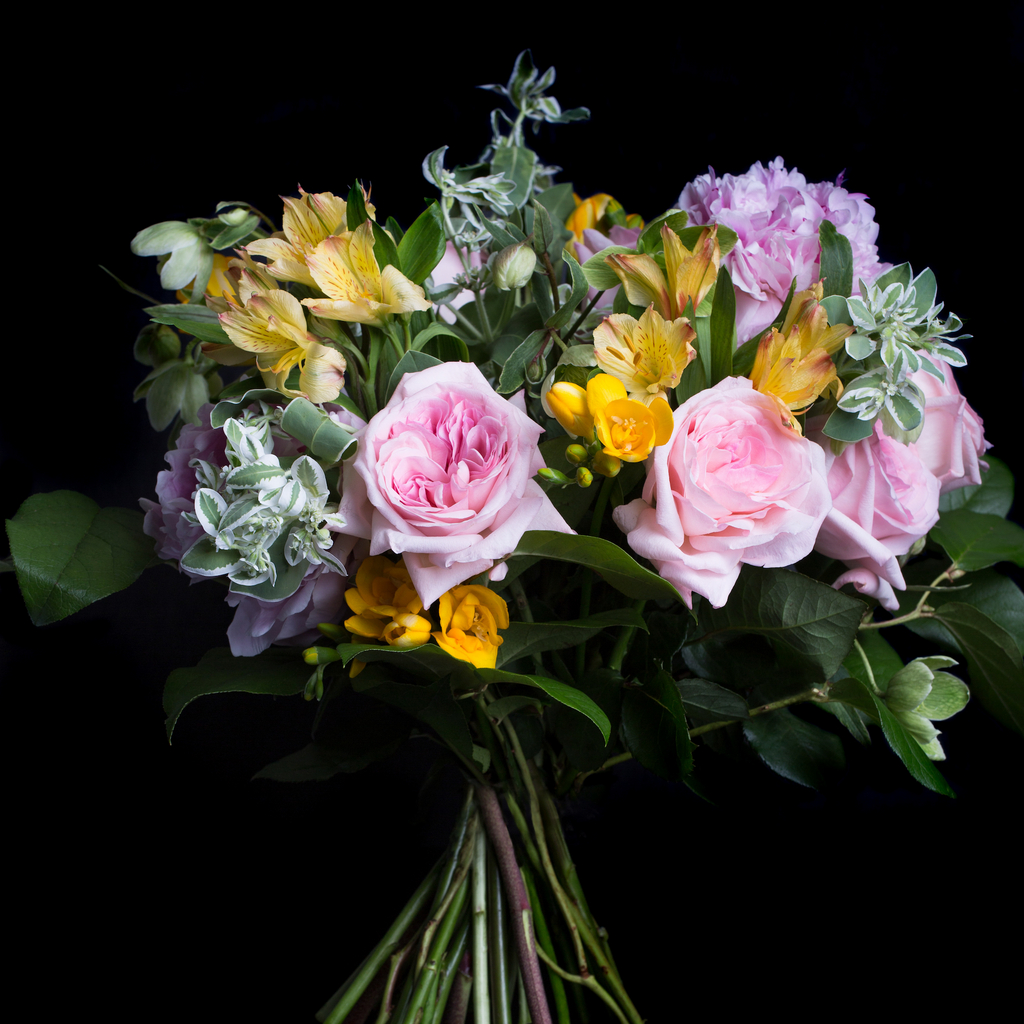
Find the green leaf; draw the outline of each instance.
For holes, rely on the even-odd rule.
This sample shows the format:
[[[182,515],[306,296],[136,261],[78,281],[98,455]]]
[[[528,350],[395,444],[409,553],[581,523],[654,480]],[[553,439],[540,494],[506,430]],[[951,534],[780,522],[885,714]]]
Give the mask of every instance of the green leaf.
[[[704,722],[728,719],[745,719],[748,714],[747,704],[737,693],[709,680],[698,678],[687,678],[676,681],[676,686],[687,714]]]
[[[441,365],[441,361],[435,357],[414,349],[406,352],[398,362],[391,374],[386,393],[385,403],[390,400],[402,377],[407,373],[417,372],[432,366]]]
[[[851,649],[865,606],[862,601],[849,597],[799,573],[782,569],[761,569],[745,565],[727,603],[720,609],[713,609],[708,602],[701,602],[699,616],[701,641],[734,633],[752,633],[766,636],[781,664],[796,675],[809,675],[824,681],[832,676]]]
[[[1012,505],[1014,494],[1014,476],[1005,463],[991,456],[985,456],[990,468],[981,474],[982,481],[980,485],[971,485],[953,490],[941,495],[939,501],[939,510],[944,513],[962,508],[978,513],[985,513],[1006,517]]]
[[[420,344],[415,344],[414,348],[438,359],[442,362],[471,362],[467,345],[462,338],[450,331],[442,330],[434,332]],[[429,332],[428,328],[417,335],[418,339]]]
[[[515,187],[507,198],[518,208],[523,207],[530,198],[536,167],[536,155],[530,148],[514,146],[498,146],[491,161],[491,173],[503,173],[506,179],[515,183]]]
[[[621,245],[612,245],[602,250],[586,260],[582,267],[584,273],[590,286],[599,290],[605,290],[620,285],[621,281],[616,273],[605,261],[606,256],[624,253],[634,254],[636,250]]]
[[[856,414],[837,408],[832,413],[823,428],[823,433],[828,437],[849,443],[854,443],[872,435],[873,428],[873,421],[867,421],[859,419]]]
[[[402,268],[398,249],[394,241],[382,227],[374,221],[370,221],[374,239],[373,253],[375,259],[381,272],[387,265],[394,265],[400,272]]]
[[[852,319],[844,296],[834,294],[823,298],[820,304],[826,311],[827,321],[830,326],[835,326],[841,324],[852,325]]]
[[[684,211],[678,210],[671,210],[656,218],[645,226],[638,239],[638,251],[651,254],[662,251],[664,247],[661,232],[663,226],[667,226],[678,235],[687,227],[689,214]],[[689,249],[693,250],[693,244],[684,243]],[[697,238],[703,228],[697,227]]]
[[[593,771],[600,767],[609,756],[610,742],[617,735],[621,719],[622,689],[623,680],[620,673],[601,667],[586,673],[578,681],[579,689],[594,700],[607,715],[610,723],[610,739],[606,740],[586,719],[563,705],[552,706],[545,717],[557,740],[561,744],[573,767],[582,771]],[[490,705],[489,712],[493,714],[494,705]]]
[[[562,259],[569,266],[572,286],[571,294],[560,306],[558,310],[546,320],[546,326],[559,330],[569,322],[575,314],[578,306],[587,293],[589,286],[586,276],[576,259],[567,250],[563,250]]]
[[[442,320],[430,324],[416,334],[413,340],[412,349],[423,351],[428,342],[449,338],[453,346],[462,345],[457,351],[466,355],[451,359],[442,359],[442,361],[469,361],[468,350],[465,341],[446,324]],[[436,349],[430,349],[427,353],[441,359]]]
[[[377,644],[353,643],[342,643],[336,649],[344,666],[355,658],[367,663],[382,662],[421,677],[430,679],[449,674],[467,663],[454,658],[435,644],[427,643],[418,647],[401,648]],[[359,691],[363,685],[358,676],[353,682],[353,689]]]
[[[487,683],[509,682],[541,689],[555,701],[584,715],[597,727],[606,744],[610,737],[611,731],[608,717],[592,698],[581,690],[549,677],[532,674],[518,674],[499,669],[480,668],[475,671]]]
[[[880,630],[864,630],[859,633],[857,640],[867,657],[876,686],[884,692],[890,679],[904,667],[903,660],[882,635]],[[870,688],[870,678],[860,653],[854,647],[844,660],[843,666],[849,674]]]
[[[302,558],[296,566],[288,564],[284,552],[287,541],[287,533],[282,533],[267,550],[267,554],[276,567],[277,571],[276,581],[272,582],[268,579],[262,583],[248,586],[233,582],[229,586],[229,590],[235,594],[246,595],[268,601],[282,601],[294,594],[301,583],[309,566],[309,562]]]
[[[347,200],[346,213],[347,227],[349,231],[353,231],[369,218],[366,208],[362,189],[357,181],[351,187]]]
[[[510,394],[518,390],[524,384],[526,367],[537,359],[548,345],[548,329],[533,331],[506,359],[496,390],[500,394]]]
[[[872,743],[867,726],[867,717],[859,708],[850,706],[841,701],[836,700],[816,705],[823,710],[834,715],[857,741],[866,747]]]
[[[719,272],[711,314],[709,318],[710,366],[707,383],[712,386],[724,378],[732,375],[733,355],[736,348],[735,304],[735,294],[728,270],[723,265]]]
[[[745,720],[743,724],[744,736],[762,760],[779,775],[812,789],[821,789],[831,775],[840,772],[845,766],[845,757],[841,741],[837,736],[799,718],[786,707]]]
[[[520,658],[536,653],[573,647],[588,640],[604,629],[623,626],[633,626],[646,631],[647,625],[642,615],[632,608],[610,610],[573,621],[549,622],[511,622],[508,628],[501,631],[502,643],[498,651],[499,667]]]
[[[964,508],[940,514],[939,522],[929,534],[930,539],[940,544],[957,566],[966,571],[981,569],[1005,560],[1024,567],[1024,529],[996,515],[973,512]]]
[[[701,356],[699,352],[684,370],[679,384],[675,390],[677,403],[681,405],[707,387],[707,377]]]
[[[300,396],[293,399],[285,409],[281,422],[281,427],[308,448],[309,454],[328,465],[341,461],[346,451],[355,441],[353,435],[330,418],[327,414]]]
[[[597,572],[605,581],[628,597],[647,599],[671,599],[684,603],[677,590],[668,582],[641,566],[625,551],[609,541],[589,536],[569,535],[553,531],[529,531],[524,534],[512,556],[526,555],[585,565]]]
[[[623,730],[630,752],[647,769],[671,781],[680,781],[691,773],[693,744],[689,737],[683,704],[673,679],[666,671],[659,671],[642,687],[629,687],[624,691],[622,707]]]
[[[851,295],[853,284],[853,256],[850,241],[829,221],[823,220],[819,227],[819,238],[821,250],[819,279],[822,280],[824,296],[838,295],[844,297]]]
[[[576,204],[573,195],[573,187],[571,183],[564,182],[545,189],[537,195],[536,202],[545,206],[555,221],[563,225],[576,208]]]
[[[450,681],[447,677],[435,679],[426,685],[400,682],[390,680],[379,682],[366,692],[372,696],[411,715],[431,728],[456,751],[468,760],[472,758],[473,743],[466,720],[452,693]]]
[[[215,648],[205,653],[196,667],[173,670],[164,687],[163,704],[166,715],[166,730],[170,742],[177,721],[186,706],[200,696],[225,692],[244,692],[286,696],[300,693],[304,688],[310,672],[296,649],[271,648],[254,657],[234,657],[228,648]]]
[[[494,700],[487,708],[487,714],[498,722],[508,715],[525,707],[543,707],[543,702],[537,698],[524,695],[512,695]]]
[[[890,745],[903,762],[912,776],[923,785],[941,795],[956,797],[954,792],[917,741],[905,730],[903,726],[882,700],[873,694],[867,693],[873,703],[884,734]]]
[[[237,245],[250,234],[259,222],[259,217],[254,214],[250,214],[236,225],[227,225],[214,237],[210,241],[211,248],[218,250],[223,250]]]
[[[221,326],[217,314],[204,305],[167,304],[147,307],[144,311],[156,322],[173,326],[204,341],[231,345],[231,340]]]
[[[972,693],[990,713],[1008,727],[1024,735],[1024,668],[1020,651],[1012,636],[975,607],[968,604],[952,601],[937,608],[935,619],[947,629],[966,658]]]
[[[221,393],[225,397],[215,405],[211,415],[211,425],[215,428],[222,427],[227,420],[243,413],[248,406],[254,402],[263,401],[269,404],[282,404],[291,400],[275,390],[259,387],[250,389],[247,385],[252,383],[251,378],[236,382],[241,394],[234,394],[232,390],[237,385],[230,385]]]
[[[1019,650],[1024,654],[1024,594],[1012,580],[993,569],[987,569],[976,573],[970,573],[957,581],[957,589],[939,589],[930,591],[927,604],[936,609],[951,601],[969,604],[988,617],[1015,640]],[[907,627],[919,635],[955,650],[959,650],[951,635],[933,618],[924,617],[907,623]],[[919,595],[912,591],[903,596],[906,608],[901,601],[901,615],[909,612],[916,604]],[[931,579],[937,574],[932,570]],[[964,585],[968,585],[967,589],[959,589]]]
[[[183,362],[176,361],[155,369],[151,375],[152,382],[145,394],[147,415],[153,430],[162,431],[174,420],[188,394],[190,379],[193,375],[191,368]]]
[[[145,568],[156,563],[152,539],[143,533],[143,517],[140,511],[100,507],[88,497],[72,491],[65,490],[29,496],[6,525],[16,575],[30,618],[38,626],[57,621],[133,583]]]
[[[402,238],[398,246],[398,253],[405,276],[415,284],[422,284],[441,260],[445,251],[445,239],[442,215],[438,203],[434,200],[416,219]]]

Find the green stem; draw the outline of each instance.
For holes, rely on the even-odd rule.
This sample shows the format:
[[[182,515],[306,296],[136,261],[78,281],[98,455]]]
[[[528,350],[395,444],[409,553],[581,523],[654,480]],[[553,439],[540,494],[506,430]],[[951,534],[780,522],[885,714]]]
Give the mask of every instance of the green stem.
[[[943,579],[954,579],[953,573],[959,571],[955,562],[949,568],[945,570],[929,585],[912,611],[904,615],[880,622],[862,622],[858,628],[862,630],[879,629],[912,621],[924,617],[930,617],[934,614],[934,610],[925,604],[933,589],[939,585]]]
[[[597,538],[600,534],[604,512],[607,505],[613,484],[613,477],[604,477],[591,519],[589,535]],[[579,618],[584,618],[590,614],[591,595],[593,579],[593,570],[586,569],[581,582],[580,607]],[[576,676],[578,681],[585,674],[586,666],[586,640],[576,646]]]
[[[527,622],[534,622],[528,599],[520,579],[516,577],[509,585],[522,621]],[[543,661],[540,653],[534,652],[531,657],[537,674],[542,675],[544,671]]]
[[[869,684],[873,692],[877,696],[882,697],[885,696],[878,686],[869,660],[863,648],[857,640],[854,640],[854,646],[858,653],[865,668],[868,678]]]
[[[469,928],[469,915],[463,914],[459,929],[451,946],[446,955],[446,959],[439,983],[435,1005],[430,1011],[429,1017],[425,1015],[423,1024],[431,1024],[440,1020],[440,1016],[445,1010],[453,984],[460,973],[459,969],[466,948]]]
[[[573,324],[571,328],[564,336],[566,340],[571,339],[580,325],[590,313],[605,290],[601,290],[596,293],[594,297],[589,303]]]
[[[473,917],[473,991],[474,1017],[476,1024],[491,1024],[488,972],[487,909],[486,876],[486,839],[484,829],[478,829],[475,838],[473,865],[472,913]]]
[[[488,936],[489,975],[491,983],[492,1024],[511,1024],[511,999],[509,974],[507,968],[506,941],[508,907],[503,893],[497,865],[491,848],[487,856]]]
[[[579,975],[574,975],[562,969],[554,960],[549,958],[546,952],[540,951],[541,958],[550,969],[562,978],[592,991],[603,1001],[608,1005],[618,1020],[625,1024],[631,1024],[611,995],[598,982],[593,976],[584,977]]]
[[[609,667],[616,672],[620,671],[629,643],[637,627],[631,626],[624,626],[621,631],[617,640],[609,661]],[[647,601],[641,599],[634,602],[634,609],[641,615]]]
[[[825,697],[825,691],[820,687],[813,687],[794,696],[749,709],[747,717],[755,717],[794,704],[814,700],[820,701]],[[724,727],[742,719],[732,718],[730,719],[717,721],[690,729],[688,734],[691,738]]]
[[[404,934],[425,906],[436,881],[441,865],[440,860],[428,874],[376,947],[366,959],[357,973],[317,1014],[317,1018],[328,1024],[341,1024],[375,975],[398,947]]]

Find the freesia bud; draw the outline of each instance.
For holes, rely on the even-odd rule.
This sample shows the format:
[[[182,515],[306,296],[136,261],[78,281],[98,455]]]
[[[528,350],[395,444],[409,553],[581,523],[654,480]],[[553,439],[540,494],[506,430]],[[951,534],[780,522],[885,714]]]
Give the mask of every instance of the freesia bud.
[[[499,289],[505,291],[524,286],[528,283],[536,267],[537,259],[533,250],[525,240],[508,246],[497,255],[492,266],[493,281]]]
[[[593,479],[593,472],[585,467],[578,467],[576,475],[576,482],[582,489],[591,486]]]
[[[587,451],[582,445],[576,444],[572,444],[567,447],[565,453],[566,459],[572,464],[578,466],[587,460]]]
[[[592,465],[594,472],[609,478],[613,478],[618,475],[621,468],[621,460],[602,451],[594,457]]]

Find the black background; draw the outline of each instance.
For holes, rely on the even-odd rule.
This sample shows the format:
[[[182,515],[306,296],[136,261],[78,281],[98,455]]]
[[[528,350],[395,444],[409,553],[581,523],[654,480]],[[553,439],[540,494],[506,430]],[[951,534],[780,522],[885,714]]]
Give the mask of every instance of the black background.
[[[211,214],[218,199],[245,199],[277,217],[280,193],[346,190],[356,176],[371,184],[379,213],[408,225],[434,190],[419,174],[422,156],[447,142],[447,165],[473,161],[488,139],[487,113],[500,99],[473,86],[506,79],[517,51],[531,44],[538,67],[556,64],[561,106],[590,106],[589,123],[543,128],[533,145],[583,195],[605,190],[648,219],[674,203],[683,185],[712,165],[720,175],[781,155],[813,182],[837,177],[875,205],[881,258],[934,269],[942,298],[972,333],[960,387],[984,419],[994,452],[1020,474],[1019,157],[1021,21],[1018,7],[982,27],[929,26],[914,18],[782,16],[739,27],[729,12],[626,25],[566,23],[504,43],[463,26],[446,44],[425,24],[417,38],[398,39],[311,16],[227,30],[177,49],[139,35],[114,47],[95,27],[52,68],[67,96],[59,113],[27,104],[13,126],[27,180],[9,200],[18,237],[8,239],[8,311],[18,310],[8,345],[3,511],[8,518],[28,493],[72,487],[107,505],[131,506],[152,492],[165,445],[129,395],[145,371],[131,360],[131,343],[145,316],[96,264],[159,296],[154,264],[128,252],[133,234],[158,221]],[[167,673],[221,644],[231,615],[215,585],[195,586],[162,566],[130,588],[60,623],[36,631],[20,609],[12,575],[3,575],[3,747],[10,757],[12,888],[24,903],[27,962],[43,969],[29,996],[38,1009],[97,1009],[105,1020],[305,1021],[368,950],[440,851],[459,786],[453,775],[422,806],[417,795],[432,754],[423,741],[361,774],[303,786],[249,780],[263,765],[304,745],[314,709],[299,698],[211,697],[189,707],[168,747],[159,697]],[[847,742],[848,773],[824,794],[698,751],[718,801],[714,807],[628,763],[566,811],[571,845],[596,914],[608,928],[628,989],[652,1021],[680,1020],[682,1009],[760,998],[765,975],[778,987],[845,973],[867,928],[871,955],[900,957],[901,971],[931,970],[955,933],[998,958],[984,925],[992,907],[1011,911],[1020,887],[1010,887],[1021,741],[975,705],[944,726],[945,774],[960,796],[948,802],[916,786],[878,736],[868,751]]]

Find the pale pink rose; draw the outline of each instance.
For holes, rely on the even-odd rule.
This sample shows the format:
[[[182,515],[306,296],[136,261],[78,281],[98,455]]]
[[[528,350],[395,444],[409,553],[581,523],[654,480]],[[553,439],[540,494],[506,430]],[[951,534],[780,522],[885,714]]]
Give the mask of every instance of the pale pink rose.
[[[442,594],[485,570],[497,581],[508,571],[504,560],[527,530],[550,530],[573,533],[533,477],[545,464],[537,446],[542,429],[527,416],[522,392],[508,400],[497,395],[474,364],[453,362],[404,375],[390,401],[360,433],[357,456],[344,464],[341,512],[347,519],[346,532],[371,540],[371,556],[390,550],[403,556],[414,586],[427,607]]]
[[[840,576],[833,585],[836,589],[850,582],[861,592],[877,598],[884,607],[892,611],[899,607],[893,589],[906,589],[897,557],[906,554],[917,540],[924,536],[938,520],[939,481],[922,460],[914,444],[906,445],[885,435],[879,420],[871,436],[845,447],[840,457],[833,455],[829,439],[821,434],[822,420],[809,424],[808,436],[822,444],[826,457],[828,484],[834,505],[821,527],[814,549],[849,565],[851,571]]]
[[[944,373],[945,383],[924,369],[910,375],[910,380],[920,388],[925,396],[925,418],[923,430],[916,443],[917,452],[925,464],[939,480],[941,493],[982,482],[980,472],[988,467],[981,457],[991,445],[984,437],[983,421],[961,395],[951,367],[943,363],[933,363]]]
[[[818,281],[820,251],[818,230],[822,220],[830,220],[850,241],[853,254],[853,286],[856,292],[860,278],[869,283],[891,265],[879,263],[875,242],[878,232],[873,210],[863,194],[846,192],[838,183],[824,182],[809,184],[796,169],[788,170],[780,156],[765,167],[758,161],[743,175],[717,178],[712,169],[685,186],[677,205],[689,214],[691,225],[720,223],[735,231],[740,240],[721,262],[729,270],[736,294],[737,335],[740,343],[762,333],[778,315],[795,276],[797,292]]]
[[[732,377],[696,395],[675,411],[673,438],[649,459],[643,497],[615,509],[613,517],[635,552],[653,562],[662,577],[674,584],[690,606],[693,592],[703,595],[716,608],[724,605],[744,563],[766,567],[787,566],[811,552],[818,529],[831,506],[822,449],[783,424],[776,402],[753,389],[750,379]]]

